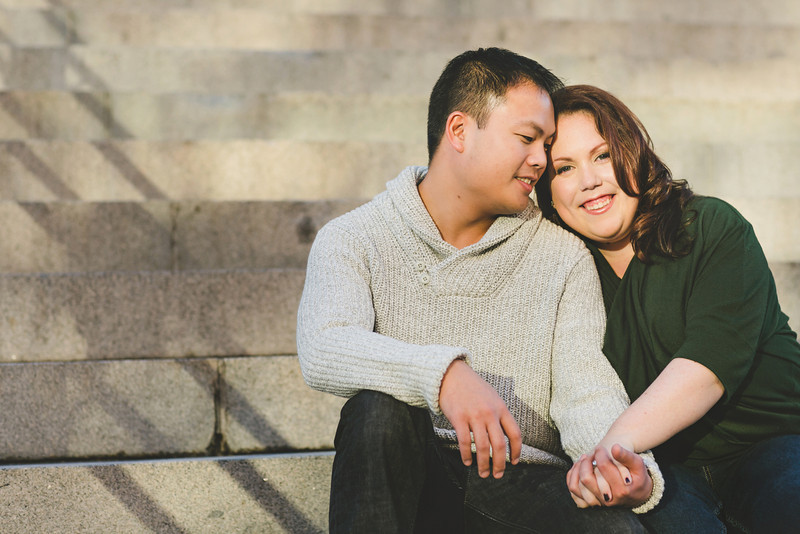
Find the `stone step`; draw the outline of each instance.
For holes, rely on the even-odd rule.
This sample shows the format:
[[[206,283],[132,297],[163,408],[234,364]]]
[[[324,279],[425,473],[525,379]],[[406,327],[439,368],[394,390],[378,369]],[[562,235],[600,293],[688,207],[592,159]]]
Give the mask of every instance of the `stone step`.
[[[118,271],[164,271],[253,270],[282,268],[303,269],[316,232],[329,220],[358,206],[363,199],[319,201],[203,201],[82,202],[77,201],[27,202],[0,202],[0,226],[14,230],[0,244],[0,273],[15,274],[113,272]],[[755,189],[735,188],[735,179],[726,184],[704,184],[690,180],[698,193],[719,196],[734,205],[753,225],[769,260],[775,262],[800,262],[800,245],[795,238],[795,230],[800,224],[796,195],[777,196],[780,192],[758,191],[759,183],[748,182]],[[725,194],[734,188],[738,195]]]
[[[318,450],[331,449],[343,399],[311,390],[303,381],[296,355],[265,357],[201,358],[0,364],[0,401],[3,405],[0,465],[15,462],[60,461],[67,459],[150,458]]]
[[[232,201],[281,200],[315,200],[337,198],[370,198],[385,188],[385,184],[409,164],[425,165],[427,160],[423,129],[416,143],[274,141],[261,140],[201,141],[197,142],[122,140],[96,142],[31,140],[0,142],[0,200],[37,202],[59,200],[108,201],[138,201],[148,199]]]
[[[503,7],[486,0],[456,7],[430,1],[420,10],[369,12],[360,5],[348,11],[329,10],[322,12],[306,8],[276,10],[272,5],[204,8],[177,6],[109,6],[89,9],[85,5],[67,9],[60,5],[50,9],[4,10],[0,25],[9,42],[19,46],[50,47],[80,43],[108,47],[229,48],[284,50],[354,49],[361,48],[426,50],[431,46],[448,46],[464,49],[488,42],[504,45],[528,42],[533,34],[545,52],[560,49],[573,35],[580,34],[587,48],[595,48],[599,54],[623,51],[628,54],[631,38],[646,44],[638,53],[664,54],[667,49],[704,57],[728,57],[733,50],[756,55],[769,46],[792,46],[793,28],[797,26],[800,9],[788,0],[769,5],[775,10],[761,10],[743,3],[736,18],[708,17],[702,9],[683,9],[676,18],[672,13],[659,17],[648,8],[592,9],[566,1],[564,6],[537,5],[533,10],[524,2],[507,2]],[[740,37],[736,40],[729,36],[735,31]],[[727,42],[720,42],[719,36],[727,37]],[[460,24],[450,23],[455,16]]]
[[[0,531],[9,534],[135,533],[206,534],[241,532],[315,534],[327,532],[327,515],[332,453],[318,453],[299,455],[269,455],[165,461],[107,462],[0,467]]]
[[[14,230],[0,243],[0,273],[73,273],[131,271],[199,271],[244,269],[257,270],[280,268],[304,269],[311,245],[318,229],[331,219],[358,206],[360,200],[238,202],[176,202],[152,200],[141,202],[87,202],[65,201],[28,203],[0,202],[0,226]]]
[[[384,142],[336,142],[272,141],[254,139],[227,141],[164,141],[118,140],[93,142],[32,140],[0,142],[0,201],[38,202],[59,200],[104,202],[153,200],[266,201],[295,199],[370,198],[384,190],[385,184],[407,165],[424,165],[428,161],[424,141],[404,143]],[[698,193],[715,196],[735,195],[748,198],[790,197],[799,176],[793,159],[798,143],[755,140],[751,143],[734,142],[718,143],[713,139],[681,142],[678,121],[671,121],[673,131],[662,125],[655,109],[639,109],[652,126],[657,151],[677,177],[688,179]],[[753,180],[754,176],[769,176],[768,180]]]
[[[107,273],[40,275],[2,275],[0,281],[0,362],[74,361],[102,359],[205,357],[290,354],[296,352],[295,339],[296,315],[305,275],[302,269],[267,270]],[[778,282],[779,294],[795,331],[800,326],[799,287],[794,281],[800,262],[785,262]]]
[[[387,15],[398,17],[527,17],[544,21],[572,20],[609,22],[618,21],[680,22],[714,24],[733,24],[742,26],[793,25],[800,15],[797,3],[792,0],[774,0],[763,5],[754,5],[746,0],[730,0],[722,4],[696,2],[692,0],[677,0],[668,3],[652,0],[615,4],[612,9],[606,2],[528,0],[497,3],[492,0],[475,0],[453,4],[431,0],[398,3],[368,2],[361,0],[297,0],[290,2],[279,0],[139,0],[133,4],[128,0],[105,0],[101,3],[88,3],[84,0],[59,0],[57,4],[50,0],[3,0],[3,7],[8,11],[48,10],[57,13],[67,12],[73,15],[86,11],[102,16],[109,12],[116,13],[182,10],[190,14],[198,11],[215,14],[221,11],[238,11],[267,12],[273,14],[291,14],[350,15],[354,14]]]
[[[259,139],[331,142],[419,143],[426,131],[427,95],[390,95],[377,93],[356,95],[315,94],[242,95],[126,94],[46,92],[31,91],[0,93],[0,140],[48,139],[68,141],[94,141],[135,139],[157,141],[185,141]],[[743,128],[755,143],[800,143],[800,99],[768,102],[726,101],[707,102],[700,98],[672,99],[665,96],[654,99],[641,99],[619,94],[646,124],[657,142],[690,142],[741,145]],[[800,91],[800,72],[798,68],[798,87]]]
[[[271,269],[168,272],[164,271],[72,274],[0,275],[0,362],[93,360],[98,359],[205,357],[293,354],[296,350],[295,335],[296,314],[305,274],[304,269]]]
[[[733,27],[715,39],[707,34],[720,30],[712,27],[690,27],[671,44],[659,43],[647,33],[640,40],[629,39],[627,31],[601,27],[573,28],[568,23],[548,25],[534,47],[530,38],[532,29],[523,23],[518,40],[498,44],[493,37],[461,45],[428,46],[430,39],[420,38],[426,49],[379,50],[373,46],[341,50],[254,50],[147,48],[125,46],[101,48],[78,44],[65,48],[20,48],[0,44],[0,57],[7,58],[0,74],[0,91],[52,91],[216,95],[274,94],[283,92],[350,94],[374,93],[427,96],[446,62],[459,52],[492,42],[537,59],[569,83],[592,83],[630,95],[653,98],[685,96],[695,100],[715,100],[733,97],[751,100],[796,99],[800,53],[800,28],[756,53],[741,42],[743,28]],[[585,42],[577,49],[572,36],[577,32],[597,36],[597,42]],[[719,58],[697,56],[708,47],[719,48]],[[770,39],[760,28],[752,39]],[[685,43],[703,39],[699,49]],[[632,46],[637,46],[637,55],[628,54]],[[617,49],[609,49],[608,43],[618,43]]]
[[[77,140],[140,139],[149,140],[186,140],[292,139],[308,141],[413,142],[424,136],[427,107],[427,96],[367,94],[357,95],[297,94],[195,95],[191,94],[105,93],[29,92],[7,92],[0,95],[0,140],[36,139]]]

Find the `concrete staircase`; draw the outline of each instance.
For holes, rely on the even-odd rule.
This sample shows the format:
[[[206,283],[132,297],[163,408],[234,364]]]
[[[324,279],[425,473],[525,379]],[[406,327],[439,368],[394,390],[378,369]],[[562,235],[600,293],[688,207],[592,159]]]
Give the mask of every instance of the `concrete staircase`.
[[[466,1],[238,0],[0,0],[0,417],[0,532],[50,532],[325,532],[332,440],[342,400],[313,392],[303,384],[295,356],[294,323],[308,249],[320,225],[377,193],[405,164],[425,164],[425,118],[428,92],[447,60],[468,47],[503,45],[540,60],[570,83],[594,83],[617,93],[640,115],[676,176],[689,179],[697,192],[727,198],[752,221],[775,271],[783,306],[800,328],[800,193],[794,156],[800,139],[800,5],[793,1],[639,2]]]

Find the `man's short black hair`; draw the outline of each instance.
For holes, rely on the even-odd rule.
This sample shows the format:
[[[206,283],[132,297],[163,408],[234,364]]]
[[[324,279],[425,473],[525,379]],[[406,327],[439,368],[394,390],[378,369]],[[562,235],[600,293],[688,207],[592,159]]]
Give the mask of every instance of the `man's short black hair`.
[[[429,102],[427,130],[429,162],[431,160],[443,136],[448,116],[454,111],[462,111],[474,119],[479,128],[483,127],[494,108],[503,102],[508,89],[526,83],[533,84],[550,94],[564,86],[561,80],[538,62],[505,49],[497,48],[481,48],[476,50],[465,52],[451,60],[445,68],[433,88]]]

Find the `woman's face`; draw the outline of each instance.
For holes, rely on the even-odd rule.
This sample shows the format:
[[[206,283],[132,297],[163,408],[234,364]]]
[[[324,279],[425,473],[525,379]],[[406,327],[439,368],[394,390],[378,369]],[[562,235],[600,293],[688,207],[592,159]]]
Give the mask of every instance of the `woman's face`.
[[[599,248],[620,248],[629,244],[629,235],[639,199],[628,195],[620,189],[613,168],[607,143],[598,133],[592,116],[583,111],[559,116],[557,124],[556,137],[550,151],[554,172],[551,184],[551,189],[554,206],[562,220],[574,230],[597,244]]]

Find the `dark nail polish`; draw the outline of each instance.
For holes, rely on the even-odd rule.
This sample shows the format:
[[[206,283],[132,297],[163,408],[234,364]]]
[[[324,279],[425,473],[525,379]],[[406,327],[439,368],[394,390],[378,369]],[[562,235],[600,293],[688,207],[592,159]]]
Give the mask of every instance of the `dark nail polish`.
[[[606,502],[610,501],[610,498],[608,494],[603,494],[604,499]]]

